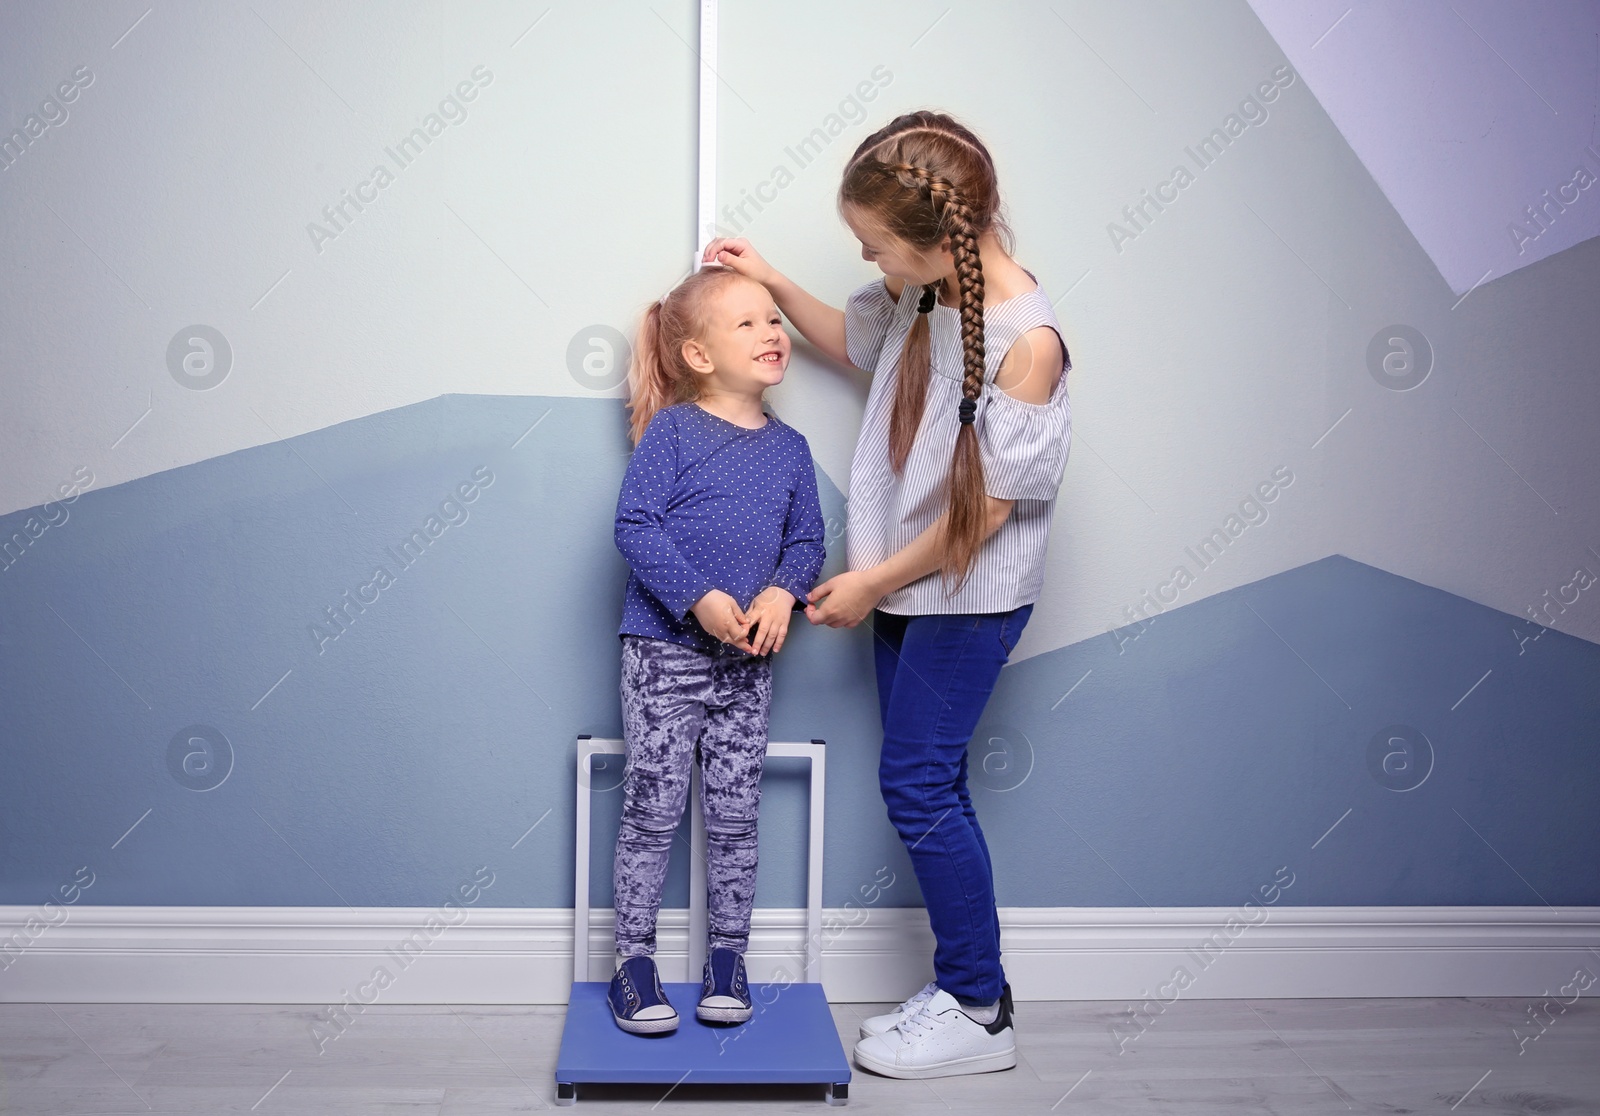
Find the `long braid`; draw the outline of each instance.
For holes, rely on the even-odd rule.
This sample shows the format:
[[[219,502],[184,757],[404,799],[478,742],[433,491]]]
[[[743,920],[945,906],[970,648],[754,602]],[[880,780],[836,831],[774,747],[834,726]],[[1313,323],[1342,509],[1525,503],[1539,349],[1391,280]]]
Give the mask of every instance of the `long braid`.
[[[977,234],[974,230],[970,208],[950,186],[941,179],[934,178],[931,183],[933,201],[941,208],[940,219],[949,229],[950,244],[959,286],[961,330],[964,354],[963,396],[974,401],[980,396],[985,375],[985,354],[984,309],[985,286]]]
[[[1011,237],[1002,217],[993,163],[980,141],[965,127],[944,114],[922,111],[900,116],[862,142],[847,165],[839,194],[841,210],[852,209],[885,232],[890,240],[927,252],[947,242],[956,274],[963,355],[963,371],[958,430],[946,484],[947,513],[941,570],[951,593],[959,589],[987,535],[987,502],[975,417],[986,379],[984,320],[985,283],[978,243],[981,236],[992,233],[1008,248]],[[921,423],[932,376],[928,312],[934,306],[934,287],[926,287],[902,349],[889,433],[889,459],[894,472],[902,472]]]
[[[942,200],[941,222],[948,228],[959,288],[961,333],[964,359],[961,418],[947,482],[948,512],[942,573],[958,590],[986,537],[987,504],[981,455],[973,419],[985,378],[984,274],[969,205],[951,188],[941,189],[942,180],[933,180],[933,196],[937,205]]]
[[[928,315],[937,296],[935,288],[927,287],[922,292],[923,301],[905,337],[897,371],[896,398],[891,413],[889,444],[891,469],[897,473],[902,472],[923,416],[931,374],[931,342]],[[916,191],[932,205],[932,175],[925,169],[904,163],[880,165],[882,172],[904,188]],[[901,297],[910,297],[907,289]]]
[[[947,234],[958,282],[960,326],[963,352],[962,415],[946,485],[948,513],[942,571],[958,590],[986,534],[986,505],[981,456],[972,418],[985,381],[984,280],[978,240],[970,207],[948,180],[921,166],[905,162],[885,165],[885,170],[903,186],[928,198],[941,230]],[[891,465],[901,471],[922,416],[931,369],[931,356],[926,315],[919,313],[908,333],[897,384],[897,397],[909,396],[904,407],[896,407],[891,417]],[[898,418],[903,429],[893,429]]]

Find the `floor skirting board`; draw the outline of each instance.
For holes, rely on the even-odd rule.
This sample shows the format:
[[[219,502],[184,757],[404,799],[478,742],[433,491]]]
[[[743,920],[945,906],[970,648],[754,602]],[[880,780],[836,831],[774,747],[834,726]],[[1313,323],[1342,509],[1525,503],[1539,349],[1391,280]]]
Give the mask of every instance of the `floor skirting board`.
[[[571,910],[491,908],[180,907],[80,906],[67,907],[0,906],[0,1002],[517,1004],[566,1002],[571,980]],[[1535,996],[1558,990],[1581,969],[1600,977],[1600,907],[1002,908],[1003,960],[1017,1000],[1123,1000],[1248,997]],[[823,982],[834,1002],[898,1001],[931,979],[932,936],[921,908],[827,909],[821,930]],[[757,909],[748,957],[753,984],[801,980],[805,924],[804,909]],[[665,980],[699,979],[685,974],[686,911],[661,912],[658,957]],[[593,910],[588,943],[593,980],[609,976],[612,911]]]

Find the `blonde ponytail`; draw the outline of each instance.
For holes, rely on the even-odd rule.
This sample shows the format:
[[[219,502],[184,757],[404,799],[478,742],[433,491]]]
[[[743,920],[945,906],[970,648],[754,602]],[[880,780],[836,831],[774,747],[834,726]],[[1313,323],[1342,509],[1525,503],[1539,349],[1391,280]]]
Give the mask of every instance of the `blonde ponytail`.
[[[661,409],[699,397],[699,380],[682,355],[683,343],[704,333],[705,309],[709,296],[741,277],[731,269],[718,265],[708,265],[688,276],[659,301],[651,304],[641,317],[636,333],[629,373],[629,435],[636,446],[655,414]]]

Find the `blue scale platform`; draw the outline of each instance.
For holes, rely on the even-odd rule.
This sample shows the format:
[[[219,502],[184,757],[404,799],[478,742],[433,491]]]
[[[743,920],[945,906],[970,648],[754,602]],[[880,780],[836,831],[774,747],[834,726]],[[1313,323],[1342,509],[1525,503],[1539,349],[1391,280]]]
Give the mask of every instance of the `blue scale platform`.
[[[621,1031],[611,1016],[605,982],[579,982],[573,984],[555,1076],[558,1102],[573,1103],[579,1085],[590,1083],[729,1084],[820,1084],[829,1086],[828,1099],[836,1104],[845,1101],[851,1074],[822,986],[815,983],[751,985],[755,1013],[749,1022],[738,1025],[708,1025],[695,1018],[694,1009],[700,993],[700,983],[663,983],[668,999],[681,1015],[678,1030],[667,1036],[638,1036]]]

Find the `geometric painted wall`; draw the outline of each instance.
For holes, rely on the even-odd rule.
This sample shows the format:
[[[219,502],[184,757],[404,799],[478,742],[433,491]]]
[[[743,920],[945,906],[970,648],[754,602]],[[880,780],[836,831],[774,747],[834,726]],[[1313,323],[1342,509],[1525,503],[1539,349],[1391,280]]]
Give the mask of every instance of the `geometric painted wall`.
[[[354,10],[290,3],[0,11],[0,904],[36,902],[88,864],[96,903],[429,905],[485,861],[505,906],[570,903],[572,737],[618,734],[616,629],[624,571],[609,526],[626,453],[619,386],[633,319],[682,272],[693,248],[696,4],[400,8],[380,23]],[[918,5],[722,6],[717,220],[834,306],[876,274],[833,211],[839,171],[856,142],[896,113],[931,105],[963,117],[993,148],[1018,254],[1055,303],[1072,356],[1073,449],[1053,528],[1045,588],[970,754],[1005,905],[1232,905],[1286,863],[1299,873],[1289,903],[1596,903],[1597,649],[1600,645],[1599,247],[1587,188],[1515,264],[1472,254],[1487,206],[1570,178],[1567,125],[1597,119],[1594,55],[1578,50],[1593,10],[1546,4],[1508,24],[1494,4],[1418,5],[1291,6],[1212,3],[928,8]],[[829,740],[828,902],[904,856],[878,802],[868,634],[801,627],[779,657],[774,738]],[[1361,44],[1394,21],[1437,46],[1414,71],[1479,91],[1461,125],[1554,110],[1555,127],[1476,163],[1522,168],[1428,211],[1441,161],[1395,140],[1438,125],[1437,104],[1394,93],[1374,134]],[[866,383],[801,344],[771,404],[812,443],[829,527],[830,572],[843,560],[843,502]],[[776,762],[763,803],[762,905],[799,904],[803,779]],[[1536,70],[1520,52],[1527,41],[1562,43]],[[606,848],[616,807],[601,804],[594,836]]]
[[[97,903],[430,905],[479,863],[494,867],[498,906],[569,906],[574,736],[618,734],[616,605],[626,573],[607,530],[626,452],[621,410],[612,401],[449,396],[80,496],[2,575],[0,640],[6,723],[2,902],[26,903],[89,864]],[[1188,605],[1144,601],[1144,621],[1008,666],[970,757],[1006,905],[1202,905],[1243,898],[1281,863],[1295,869],[1294,903],[1590,903],[1600,899],[1600,818],[1584,807],[1600,790],[1592,744],[1600,730],[1600,647],[1336,555]],[[875,715],[866,633],[800,627],[780,658],[773,738],[829,740],[827,902],[838,906],[885,863],[907,882],[892,902],[915,903],[916,890],[877,796]],[[763,903],[802,903],[803,778],[776,761],[763,807]],[[601,849],[616,821],[615,770],[598,775]],[[1231,546],[1226,524],[1188,563],[1227,561]],[[37,509],[0,518],[5,537],[24,534]],[[841,523],[840,493],[823,477],[825,515]],[[598,863],[595,899],[607,899],[609,863]],[[1261,510],[1294,496],[1294,475]]]

